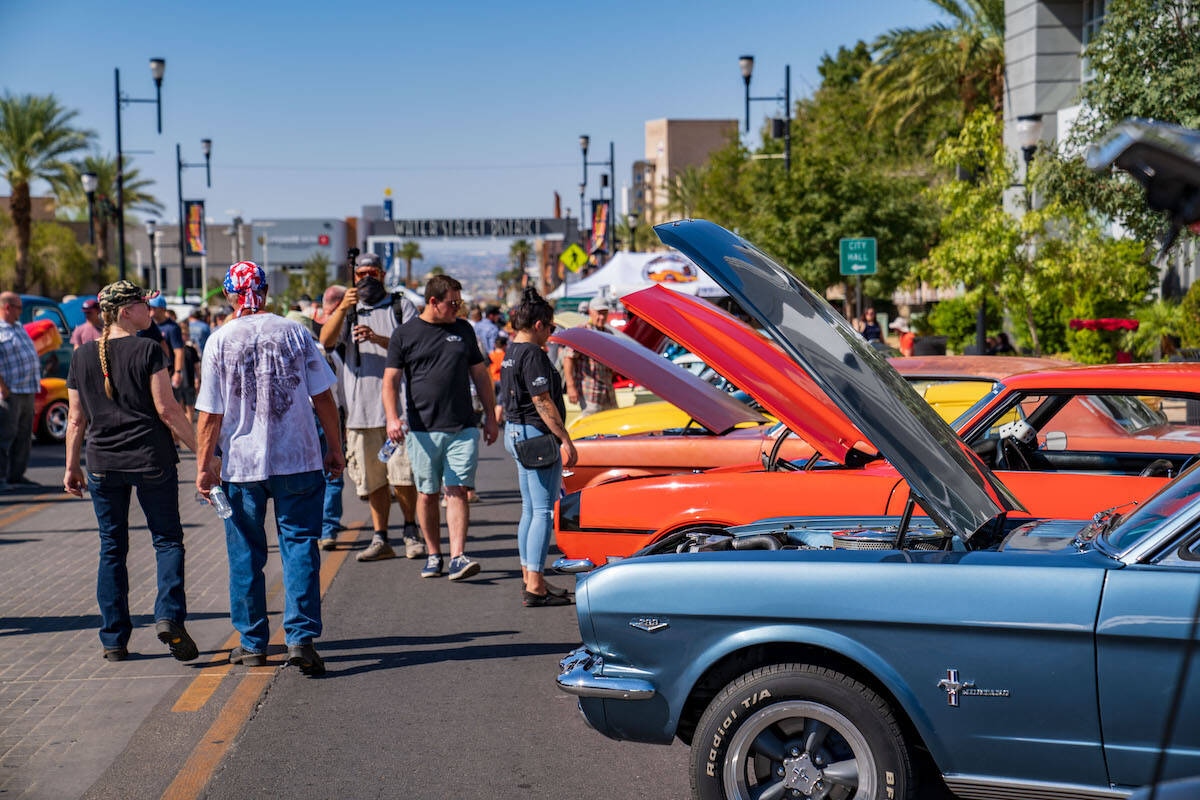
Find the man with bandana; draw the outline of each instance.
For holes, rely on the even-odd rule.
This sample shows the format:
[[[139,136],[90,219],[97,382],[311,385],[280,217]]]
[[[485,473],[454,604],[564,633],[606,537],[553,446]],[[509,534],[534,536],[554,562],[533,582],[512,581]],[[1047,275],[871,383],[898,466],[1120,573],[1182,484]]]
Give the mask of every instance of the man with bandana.
[[[325,474],[340,475],[343,465],[337,410],[331,391],[336,380],[321,350],[304,326],[265,311],[267,287],[264,271],[251,261],[232,264],[223,284],[227,297],[237,307],[232,319],[212,334],[205,349],[202,383],[195,407],[199,410],[196,488],[207,498],[218,483],[227,496],[233,514],[224,521],[229,566],[231,621],[240,634],[240,644],[229,653],[229,662],[251,666],[264,666],[270,636],[263,569],[268,556],[265,523],[268,501],[273,502],[285,593],[283,625],[290,663],[309,675],[323,675],[326,666],[313,645],[322,630],[318,538],[321,532]],[[314,411],[330,445],[323,458]],[[214,454],[219,443],[222,456],[218,475]]]
[[[378,453],[387,440],[387,422],[381,400],[388,345],[393,331],[416,315],[416,308],[404,296],[388,294],[383,285],[383,272],[379,255],[365,252],[356,259],[353,287],[347,290],[342,302],[330,314],[322,328],[320,342],[328,352],[343,344],[345,348],[343,377],[346,417],[347,472],[357,487],[359,497],[369,501],[374,532],[370,545],[355,557],[360,561],[373,561],[395,557],[395,552],[387,539],[390,508],[393,492],[404,516],[403,537],[406,557],[414,559],[425,556],[426,550],[416,526],[416,489],[405,446],[401,442],[385,465],[378,460]]]

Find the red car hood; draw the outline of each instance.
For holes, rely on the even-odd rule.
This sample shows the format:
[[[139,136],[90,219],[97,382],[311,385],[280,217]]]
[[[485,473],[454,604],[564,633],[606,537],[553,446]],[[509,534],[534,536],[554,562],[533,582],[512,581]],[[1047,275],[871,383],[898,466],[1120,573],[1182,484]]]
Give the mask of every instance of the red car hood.
[[[872,456],[877,452],[863,434],[797,364],[779,349],[732,315],[703,300],[656,286],[626,296],[621,300],[627,308],[682,345],[750,395],[823,456],[844,464],[852,447]]]
[[[681,409],[708,430],[718,434],[724,433],[743,423],[766,424],[767,419],[735,398],[668,360],[632,341],[588,328],[579,327],[559,331],[551,337],[551,341],[571,347],[607,365],[617,372],[648,388],[661,398]],[[662,290],[674,295],[679,293]]]

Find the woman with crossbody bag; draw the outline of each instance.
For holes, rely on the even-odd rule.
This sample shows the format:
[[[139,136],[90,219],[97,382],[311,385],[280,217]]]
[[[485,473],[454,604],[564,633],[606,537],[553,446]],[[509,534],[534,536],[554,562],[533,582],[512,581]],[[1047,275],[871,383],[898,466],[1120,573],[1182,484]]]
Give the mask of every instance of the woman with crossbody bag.
[[[504,445],[516,462],[522,502],[522,512],[518,529],[518,543],[524,583],[523,604],[530,607],[570,605],[572,601],[566,591],[546,584],[543,573],[553,527],[553,507],[559,493],[564,465],[572,466],[577,458],[576,450],[564,426],[565,409],[561,379],[543,349],[553,330],[553,307],[532,288],[526,288],[521,303],[510,313],[510,323],[515,333],[502,362],[500,384],[505,423]]]

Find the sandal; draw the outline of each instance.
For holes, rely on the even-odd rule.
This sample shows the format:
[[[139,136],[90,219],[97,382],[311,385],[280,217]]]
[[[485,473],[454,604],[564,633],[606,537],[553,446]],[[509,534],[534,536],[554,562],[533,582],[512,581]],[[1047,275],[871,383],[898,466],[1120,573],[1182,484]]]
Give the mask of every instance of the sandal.
[[[527,607],[558,606],[572,605],[573,601],[570,597],[548,593],[544,595],[540,595],[529,592],[526,589],[523,593],[523,605]]]

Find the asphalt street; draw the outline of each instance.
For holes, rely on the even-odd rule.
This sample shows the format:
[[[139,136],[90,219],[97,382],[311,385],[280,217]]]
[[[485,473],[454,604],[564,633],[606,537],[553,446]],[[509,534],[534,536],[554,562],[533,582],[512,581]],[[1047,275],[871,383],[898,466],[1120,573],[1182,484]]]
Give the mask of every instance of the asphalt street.
[[[0,518],[0,539],[8,537],[7,554],[29,558],[58,540],[79,552],[70,640],[61,640],[63,624],[31,612],[13,636],[0,639],[0,655],[16,662],[31,648],[42,661],[0,673],[0,689],[14,692],[3,720],[14,720],[0,744],[0,797],[399,797],[596,798],[687,797],[687,749],[679,743],[668,747],[612,742],[586,727],[573,699],[554,687],[558,660],[579,642],[573,607],[528,609],[521,606],[515,527],[521,509],[513,465],[499,445],[483,449],[467,553],[482,563],[482,572],[468,582],[419,578],[419,559],[358,563],[352,555],[368,541],[366,505],[350,495],[339,552],[323,554],[324,634],[317,644],[330,670],[324,678],[307,678],[283,663],[276,615],[271,666],[253,669],[222,664],[224,649],[231,644],[223,582],[224,556],[218,546],[193,568],[193,553],[221,542],[210,511],[193,503],[189,483],[181,483],[181,499],[198,544],[189,546],[189,596],[202,593],[209,602],[192,604],[197,621],[188,624],[202,649],[199,660],[184,665],[165,657],[150,633],[136,632],[132,648],[147,653],[118,665],[99,661],[93,618],[86,613],[94,572],[94,521],[89,502],[57,502],[50,486],[38,498],[10,498],[2,510],[14,515],[43,503],[12,526]],[[87,665],[87,674],[64,676],[61,700],[59,683],[38,682],[37,674],[65,658]],[[47,483],[62,477],[56,451],[42,447],[35,478]],[[152,561],[136,570],[131,553],[131,580],[146,605],[152,595]],[[278,583],[278,557],[272,546],[267,586]],[[283,594],[276,589],[268,601],[273,615],[282,610]],[[180,479],[191,480],[192,462],[185,457]],[[57,714],[63,729],[44,733]],[[560,575],[550,580],[568,587],[574,580]],[[399,510],[393,506],[393,531],[398,530]]]

